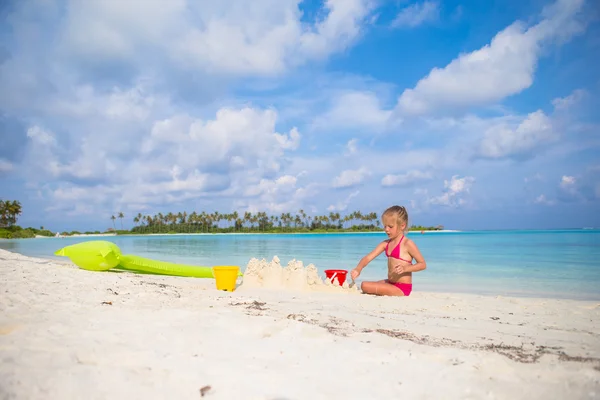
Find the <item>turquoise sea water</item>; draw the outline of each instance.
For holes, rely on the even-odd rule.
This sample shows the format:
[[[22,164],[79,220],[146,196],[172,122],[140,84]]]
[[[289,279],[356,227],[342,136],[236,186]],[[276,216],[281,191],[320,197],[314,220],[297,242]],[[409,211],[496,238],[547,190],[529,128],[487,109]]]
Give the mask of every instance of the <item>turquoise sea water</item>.
[[[511,296],[532,296],[600,300],[600,230],[556,230],[552,231],[494,231],[409,233],[409,237],[416,242],[427,262],[428,268],[413,275],[413,291],[455,292]],[[321,271],[332,268],[351,269],[386,236],[383,232],[348,234],[250,234],[135,236],[93,237],[1,240],[0,248],[30,256],[46,258],[60,258],[53,255],[56,250],[66,245],[91,240],[108,240],[117,244],[124,254],[133,254],[158,260],[207,266],[218,265],[239,265],[244,269],[251,257],[270,260],[276,255],[284,266],[292,259],[301,260],[306,265],[312,263]],[[386,257],[382,254],[364,269],[359,281],[386,278]]]

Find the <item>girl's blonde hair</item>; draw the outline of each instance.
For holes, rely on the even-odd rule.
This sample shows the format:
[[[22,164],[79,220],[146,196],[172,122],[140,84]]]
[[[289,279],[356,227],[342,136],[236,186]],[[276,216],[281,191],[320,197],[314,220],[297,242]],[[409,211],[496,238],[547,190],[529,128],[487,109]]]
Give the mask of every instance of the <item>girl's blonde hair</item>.
[[[389,217],[396,217],[397,222],[398,226],[404,223],[406,224],[405,230],[408,229],[408,214],[404,206],[393,205],[395,206],[390,207],[384,211],[382,215],[382,219]]]

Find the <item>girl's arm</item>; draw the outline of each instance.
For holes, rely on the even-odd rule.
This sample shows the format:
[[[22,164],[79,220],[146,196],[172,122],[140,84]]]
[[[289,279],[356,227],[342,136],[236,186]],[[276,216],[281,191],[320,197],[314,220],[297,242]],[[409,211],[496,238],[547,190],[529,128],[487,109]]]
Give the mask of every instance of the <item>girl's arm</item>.
[[[383,241],[372,251],[361,259],[355,268],[352,270],[351,275],[353,279],[361,273],[362,269],[368,265],[371,261],[382,253],[385,249],[387,241]],[[355,277],[353,271],[358,272]]]
[[[411,240],[407,241],[406,245],[408,253],[415,259],[416,262],[417,263],[405,266],[402,266],[402,272],[416,272],[421,271],[426,269],[426,262],[423,257],[420,251],[414,242]]]

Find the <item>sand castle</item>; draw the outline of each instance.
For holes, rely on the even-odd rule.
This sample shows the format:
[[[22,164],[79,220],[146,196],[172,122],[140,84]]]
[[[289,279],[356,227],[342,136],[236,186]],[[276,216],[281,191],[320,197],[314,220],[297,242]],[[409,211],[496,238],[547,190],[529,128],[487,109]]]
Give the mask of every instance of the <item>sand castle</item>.
[[[303,291],[339,291],[361,293],[357,285],[353,285],[346,281],[340,286],[339,281],[335,277],[332,282],[328,279],[322,279],[315,265],[311,263],[305,267],[302,261],[293,259],[288,262],[287,266],[282,267],[280,260],[276,255],[269,263],[266,259],[251,258],[248,263],[242,279],[242,283],[238,289],[251,288],[262,288],[292,290]]]

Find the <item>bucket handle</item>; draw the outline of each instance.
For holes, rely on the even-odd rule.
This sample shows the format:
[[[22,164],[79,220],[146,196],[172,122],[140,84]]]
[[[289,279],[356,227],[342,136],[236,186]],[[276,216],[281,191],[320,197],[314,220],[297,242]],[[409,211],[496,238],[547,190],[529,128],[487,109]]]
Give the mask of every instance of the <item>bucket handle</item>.
[[[331,276],[333,277],[329,278],[330,281],[333,285],[334,280],[337,275],[337,272],[336,272]]]

